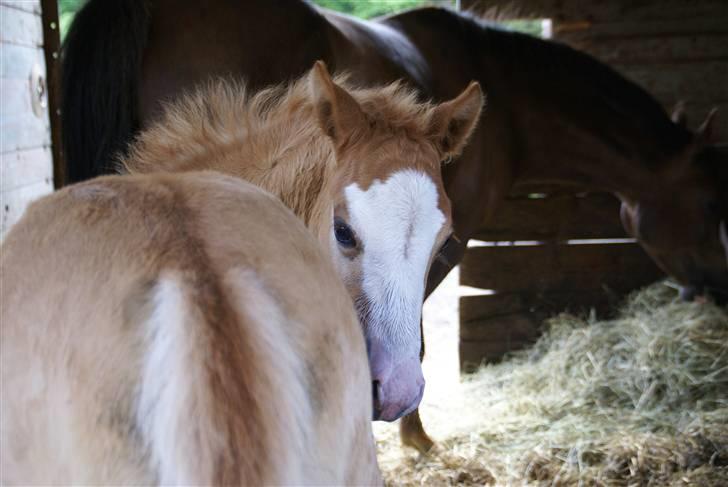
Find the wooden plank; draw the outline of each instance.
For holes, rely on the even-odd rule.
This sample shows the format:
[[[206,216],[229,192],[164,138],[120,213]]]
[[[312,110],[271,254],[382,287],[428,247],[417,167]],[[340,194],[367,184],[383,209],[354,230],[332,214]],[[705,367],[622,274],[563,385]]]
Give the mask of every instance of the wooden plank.
[[[485,9],[498,11],[515,18],[551,18],[555,20],[601,22],[628,19],[636,21],[659,20],[667,19],[684,21],[715,16],[728,17],[728,4],[723,0],[639,0],[612,0],[606,1],[590,0],[507,0],[461,0],[461,8],[466,9],[474,8],[477,12]]]
[[[0,207],[2,211],[2,215],[0,219],[0,239],[4,238],[7,232],[13,224],[19,220],[27,207],[31,202],[43,196],[52,192],[53,188],[52,184],[44,180],[33,184],[24,186],[5,192],[0,192]]]
[[[460,368],[461,372],[468,373],[473,372],[483,363],[494,363],[500,361],[506,353],[519,350],[526,348],[532,344],[532,342],[492,341],[472,341],[460,340],[459,345],[459,354]]]
[[[605,63],[610,64],[630,65],[647,63],[651,64],[656,62],[674,64],[719,61],[724,62],[728,60],[728,32],[723,34],[703,35],[690,34],[686,35],[660,36],[630,36],[625,38],[613,37],[606,41],[599,36],[599,25],[587,31],[576,33],[569,33],[559,36],[559,40],[588,53]]]
[[[29,79],[4,79],[0,78],[0,118],[7,119],[15,117],[24,112],[32,112],[30,97],[31,88]]]
[[[464,296],[460,297],[460,324],[467,326],[472,322],[480,323],[484,321],[495,320],[505,317],[531,314],[541,320],[553,314],[564,311],[579,312],[593,310],[607,312],[606,305],[616,304],[624,293],[610,289],[605,284],[594,288],[571,290],[552,289],[540,290],[531,290],[527,288],[521,291],[511,292],[503,292],[487,295]],[[465,336],[472,339],[484,337],[477,334]],[[524,331],[524,338],[531,333]]]
[[[36,14],[40,14],[41,12],[40,0],[0,0],[0,5],[27,12],[35,13]]]
[[[0,119],[0,132],[3,136],[0,140],[0,154],[4,154],[15,151],[50,146],[50,129],[47,112],[40,118],[36,117],[32,112],[22,112],[16,116]]]
[[[596,310],[599,316],[611,316],[623,295],[607,289],[593,289],[564,292],[559,290],[533,293],[529,292],[520,292],[480,296],[468,296],[460,298],[460,345],[461,371],[467,372],[482,361],[491,362],[498,361],[508,352],[528,347],[535,342],[542,332],[545,320],[561,312],[586,313]]]
[[[638,245],[631,243],[615,243],[613,244],[575,245],[554,244],[550,245],[494,247],[483,247],[469,248],[461,264],[460,281],[463,285],[503,292],[539,291],[556,290],[565,292],[600,288],[604,285],[617,291],[630,290],[650,282],[659,277],[661,273]]]
[[[626,65],[616,64],[612,66],[628,78],[644,88],[659,100],[689,96],[692,100],[704,102],[728,101],[728,62],[704,62],[692,64],[670,64],[656,63],[641,65]]]
[[[3,61],[0,65],[0,78],[11,79],[28,79],[35,64],[44,72],[45,71],[44,56],[43,49],[36,46],[36,48],[11,44],[2,44],[2,51]]]
[[[541,324],[546,318],[565,311],[576,313],[588,313],[595,311],[600,317],[609,317],[624,295],[624,291],[618,292],[605,287],[601,288],[569,291],[551,290],[532,292],[499,293],[485,296],[465,296],[460,298],[460,337],[467,340],[502,340],[506,338],[521,341],[533,340],[540,334]]]
[[[485,223],[481,229],[472,238],[489,241],[514,240],[556,240],[602,238],[623,238],[627,236],[622,226],[619,216],[620,202],[609,193],[594,193],[582,196],[564,195],[535,199],[514,198],[506,200],[498,212],[498,216]]]
[[[523,342],[535,340],[540,333],[540,323],[550,315],[545,312],[524,310],[511,313],[480,316],[472,313],[473,307],[481,303],[488,303],[486,314],[492,312],[491,304],[493,300],[482,300],[477,298],[488,298],[484,296],[468,296],[470,303],[470,310],[467,316],[473,317],[464,322],[465,316],[461,310],[460,339],[470,341],[514,341]],[[469,301],[461,301],[461,306]]]
[[[52,154],[49,147],[18,151],[4,154],[0,154],[0,191],[5,192],[13,190],[25,186],[42,182],[50,184],[52,180]]]
[[[60,45],[60,26],[57,0],[42,0],[43,40],[46,66],[48,111],[51,128],[51,136],[53,159],[53,173],[54,187],[59,190],[66,182],[66,167],[63,155],[61,121],[61,110]]]
[[[563,23],[556,21],[552,23],[553,40],[561,41],[565,36],[583,36],[583,38],[592,38],[600,42],[610,42],[614,40],[622,40],[630,38],[661,37],[667,39],[675,36],[698,35],[723,35],[728,33],[725,17],[711,16],[697,19],[683,20],[656,20],[642,21],[626,18],[611,22],[589,22],[575,23],[571,22]]]
[[[42,44],[42,26],[41,17],[37,14],[11,8],[5,5],[0,5],[0,43],[7,43],[32,47],[40,47]]]

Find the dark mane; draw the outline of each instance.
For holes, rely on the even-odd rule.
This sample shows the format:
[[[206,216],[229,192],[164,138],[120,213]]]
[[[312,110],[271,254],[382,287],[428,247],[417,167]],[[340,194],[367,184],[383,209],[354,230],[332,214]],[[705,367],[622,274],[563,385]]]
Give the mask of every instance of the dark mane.
[[[660,103],[637,84],[627,79],[612,68],[588,55],[556,41],[549,41],[511,30],[467,12],[458,12],[441,8],[425,8],[417,13],[419,20],[452,32],[458,32],[464,39],[463,45],[472,46],[472,58],[487,68],[480,71],[487,77],[493,75],[520,86],[526,95],[538,97],[540,102],[557,105],[561,114],[578,119],[580,124],[594,131],[602,131],[605,125],[595,126],[595,120],[607,121],[612,134],[604,134],[623,150],[638,151],[649,161],[665,160],[664,156],[677,153],[691,140],[692,134],[671,120]],[[644,140],[649,147],[623,147],[627,140]],[[489,101],[497,102],[493,84],[484,78],[483,83],[486,90],[493,95]],[[618,131],[630,133],[620,138]]]
[[[556,41],[546,41],[533,36],[508,30],[468,14],[459,14],[469,21],[474,31],[473,36],[480,41],[480,46],[486,46],[489,56],[497,55],[511,71],[528,77],[542,75],[534,85],[576,100],[590,103],[589,110],[599,110],[611,115],[609,119],[624,127],[642,131],[660,141],[666,153],[673,154],[682,149],[691,139],[691,134],[682,127],[672,122],[660,103],[640,86],[629,80],[609,66],[582,52]]]

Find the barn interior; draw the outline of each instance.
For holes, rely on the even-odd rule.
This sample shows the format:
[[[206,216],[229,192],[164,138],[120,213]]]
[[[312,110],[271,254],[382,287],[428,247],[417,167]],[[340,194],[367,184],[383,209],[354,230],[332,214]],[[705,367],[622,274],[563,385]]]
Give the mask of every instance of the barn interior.
[[[617,197],[588,188],[545,185],[514,188],[494,220],[483,224],[469,244],[463,259],[425,303],[423,315],[426,350],[423,366],[428,388],[420,408],[423,425],[435,444],[427,453],[400,445],[398,424],[375,423],[379,464],[389,485],[728,485],[728,308],[709,300],[681,301],[678,288],[623,229]],[[645,0],[463,0],[441,3],[576,48],[610,66],[654,96],[669,113],[678,107],[694,131],[713,108],[719,109],[713,129],[713,143],[728,145],[728,4],[723,0]],[[4,236],[32,201],[62,187],[66,171],[61,148],[59,68],[61,37],[82,2],[47,0],[1,0],[2,83],[0,161],[2,208],[0,236]],[[374,16],[386,13],[373,8],[385,3],[393,9],[436,3],[416,0],[376,3],[361,15]],[[320,5],[353,13],[352,2],[329,0]]]

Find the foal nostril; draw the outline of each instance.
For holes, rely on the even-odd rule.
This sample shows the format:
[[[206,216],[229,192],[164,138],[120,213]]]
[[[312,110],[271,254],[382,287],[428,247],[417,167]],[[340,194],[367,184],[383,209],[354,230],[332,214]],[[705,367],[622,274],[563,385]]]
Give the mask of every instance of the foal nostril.
[[[382,411],[382,404],[383,394],[382,387],[380,381],[372,381],[373,415],[373,420],[377,420],[380,418]]]
[[[372,391],[373,399],[375,406],[379,406],[383,400],[383,394],[382,387],[380,381],[376,380],[372,382]]]

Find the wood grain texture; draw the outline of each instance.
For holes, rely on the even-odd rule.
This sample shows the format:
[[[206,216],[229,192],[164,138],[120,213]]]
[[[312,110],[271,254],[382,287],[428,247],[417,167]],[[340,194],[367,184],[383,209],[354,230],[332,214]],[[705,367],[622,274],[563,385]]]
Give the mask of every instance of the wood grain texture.
[[[32,70],[34,63],[44,68],[44,55],[42,47],[30,47],[28,46],[2,43],[2,51],[3,61],[0,65],[0,78],[11,79],[27,79]]]
[[[497,361],[507,352],[528,345],[540,332],[543,319],[562,310],[608,313],[627,292],[659,278],[662,274],[636,244],[565,246],[559,243],[567,238],[623,237],[616,202],[606,197],[600,202],[594,197],[578,201],[567,194],[572,188],[522,186],[515,189],[499,214],[479,231],[476,238],[483,240],[536,240],[550,243],[528,247],[481,247],[468,249],[461,266],[461,284],[495,290],[495,294],[460,298],[461,370],[467,370],[482,360]],[[719,115],[728,111],[728,2],[724,0],[648,0],[644,1],[620,0],[462,0],[462,6],[498,12],[505,18],[551,18],[555,41],[565,43],[590,54],[648,91],[670,112],[678,101],[684,101],[689,128],[696,130],[712,107],[718,107],[719,113],[714,125],[714,142],[728,142],[728,118]],[[530,193],[543,193],[553,195],[543,199],[529,200],[522,197]]]
[[[613,196],[605,192],[585,195],[564,194],[538,199],[518,197],[508,199],[499,210],[497,217],[482,226],[473,238],[488,241],[526,240],[555,240],[605,238],[623,238],[627,236],[622,226],[619,216],[620,202]]]
[[[42,43],[42,27],[41,18],[38,14],[24,11],[19,11],[8,6],[0,4],[0,43],[7,43],[32,47],[40,47]]]
[[[469,248],[461,265],[460,280],[463,285],[495,290],[495,294],[482,296],[469,296],[460,298],[460,347],[461,371],[469,371],[482,360],[497,361],[506,353],[526,347],[535,341],[541,333],[544,319],[564,311],[583,313],[596,312],[599,316],[608,317],[626,293],[659,279],[662,274],[637,244],[630,243],[566,245],[554,243],[534,246],[488,247]]]
[[[481,341],[473,342],[464,340],[460,340],[459,345],[459,359],[461,372],[467,373],[474,372],[481,363],[494,363],[502,360],[507,353],[510,352],[523,349],[532,344],[532,342],[515,342],[507,341],[503,342],[497,341]]]
[[[42,182],[49,184],[52,182],[52,155],[49,147],[26,150],[13,152],[5,154],[0,154],[0,191],[4,193],[10,191],[30,185]]]
[[[0,239],[4,238],[7,232],[14,223],[18,221],[29,204],[35,200],[53,191],[53,186],[51,182],[44,180],[7,191],[0,192],[0,209],[1,213],[0,224]]]
[[[51,130],[51,138],[53,158],[53,174],[54,186],[57,190],[65,184],[66,176],[66,164],[63,156],[62,143],[61,91],[60,62],[61,56],[60,27],[58,5],[57,0],[42,0],[43,41],[45,56],[48,94],[48,111]]]
[[[629,290],[649,282],[646,278],[655,279],[662,274],[638,245],[633,243],[604,244],[564,245],[560,244],[525,246],[484,247],[470,248],[462,261],[460,279],[463,285],[503,292],[560,290],[558,291],[577,291],[587,289],[598,289],[605,286],[618,290]]]
[[[627,19],[634,21],[646,21],[667,20],[688,21],[727,13],[728,6],[724,0],[605,0],[461,0],[461,8],[477,11],[487,11],[494,9],[511,14],[515,17],[528,18],[550,18],[562,21],[577,21],[606,22]]]
[[[728,31],[719,34],[681,33],[666,36],[661,34],[648,35],[643,33],[639,35],[600,35],[601,25],[596,25],[584,31],[565,33],[558,35],[559,40],[579,49],[587,52],[606,64],[618,64],[626,66],[639,64],[666,63],[678,64],[723,61],[728,60]]]
[[[36,14],[40,15],[41,9],[40,0],[0,0],[0,5],[13,9]]]
[[[0,239],[20,217],[32,201],[52,191],[52,159],[50,147],[50,124],[46,106],[38,104],[38,110],[34,113],[32,101],[37,94],[32,92],[45,77],[45,67],[40,1],[15,1],[1,0],[0,5],[0,43],[2,59],[0,70],[0,209],[1,213],[0,228]]]
[[[12,116],[0,118],[0,131],[2,134],[2,139],[0,142],[0,153],[4,154],[15,151],[50,146],[50,127],[47,113],[41,118],[36,117],[32,112],[20,112]]]

